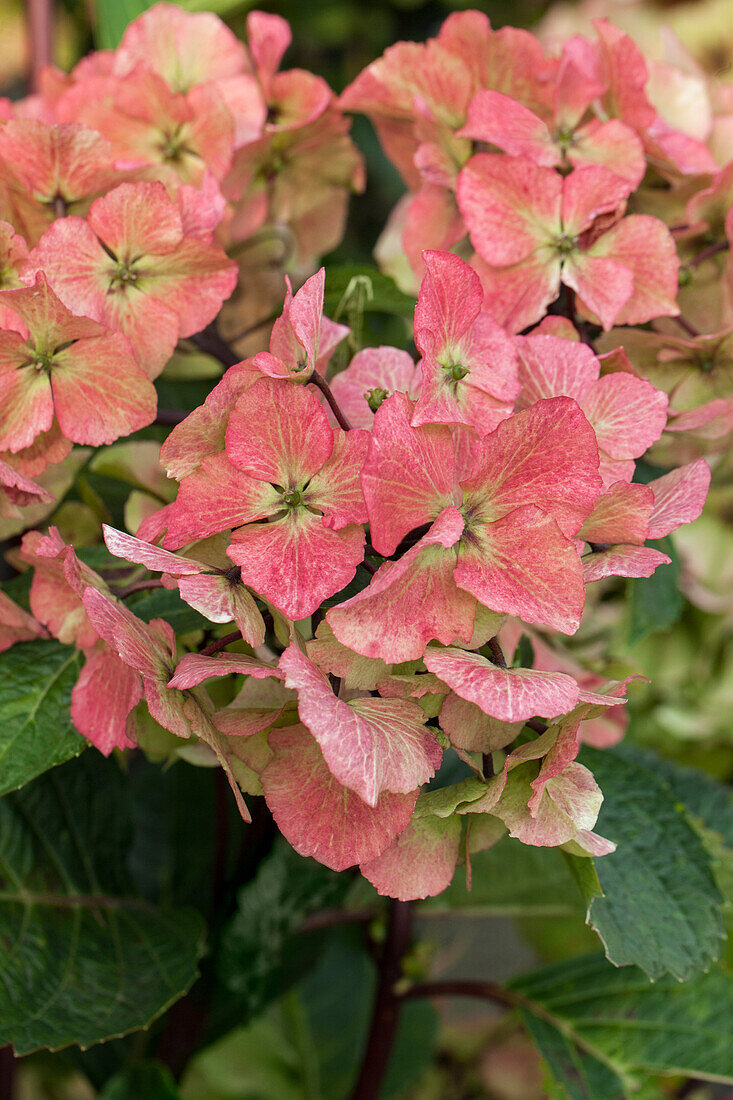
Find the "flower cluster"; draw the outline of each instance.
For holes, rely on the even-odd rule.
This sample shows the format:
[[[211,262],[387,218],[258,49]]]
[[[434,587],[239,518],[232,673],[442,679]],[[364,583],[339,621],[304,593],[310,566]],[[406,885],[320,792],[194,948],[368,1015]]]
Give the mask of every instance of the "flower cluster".
[[[343,110],[366,111],[411,192],[394,213],[379,251],[417,292],[412,332],[419,359],[400,347],[364,347],[327,382],[332,355],[350,331],[324,315],[325,270],[287,289],[267,347],[229,367],[202,403],[173,428],[160,449],[160,464],[178,490],[138,509],[130,534],[105,526],[105,545],[118,564],[92,570],[56,530],[25,534],[18,562],[35,567],[29,613],[9,609],[2,646],[46,633],[83,651],[86,662],[73,694],[72,716],[78,729],[104,753],[148,743],[151,729],[167,731],[174,754],[222,764],[245,816],[244,794],[261,795],[294,849],[339,870],[356,864],[381,893],[405,899],[440,893],[464,859],[506,833],[525,843],[601,857],[615,845],[594,831],[603,794],[578,755],[582,741],[606,747],[623,737],[627,677],[610,680],[565,644],[610,578],[646,578],[671,559],[654,542],[701,515],[711,476],[706,459],[724,448],[733,424],[731,269],[733,174],[702,140],[662,117],[647,96],[647,64],[632,41],[602,19],[593,41],[574,36],[553,56],[524,30],[493,30],[478,11],[454,14],[428,44],[399,43],[363,72],[337,102],[320,77],[278,69],[290,32],[279,17],[250,13],[246,48],[216,19],[159,3],[130,25],[118,50],[88,57],[70,75],[48,72],[42,90],[0,128],[0,242],[4,289],[0,294],[0,481],[10,509],[49,498],[31,479],[77,444],[98,448],[150,424],[156,414],[155,380],[179,343],[205,330],[234,290],[238,270],[224,249],[287,232],[295,268],[309,268],[340,239],[349,191],[362,183]],[[173,590],[206,621],[237,628],[199,648],[200,631],[177,638],[166,620],[142,621],[124,601],[142,585]],[[467,777],[455,785],[427,789],[448,751],[463,760]],[[634,480],[645,455],[657,468]]]

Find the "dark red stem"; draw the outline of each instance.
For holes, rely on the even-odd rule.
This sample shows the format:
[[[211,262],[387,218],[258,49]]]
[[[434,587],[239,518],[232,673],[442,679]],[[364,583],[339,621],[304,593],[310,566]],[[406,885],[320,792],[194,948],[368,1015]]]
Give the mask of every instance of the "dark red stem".
[[[212,655],[220,651],[230,644],[243,638],[240,630],[236,630],[214,641],[199,651],[199,655]]]
[[[351,424],[340,408],[327,382],[318,372],[314,371],[309,381],[317,387],[323,394],[341,428],[347,431],[351,430]]]
[[[42,69],[50,63],[53,55],[53,0],[27,0],[27,20],[29,43],[30,64],[29,83],[31,92],[37,92],[39,88],[39,80]]]
[[[410,903],[392,900],[389,908],[386,938],[379,962],[379,977],[369,1034],[358,1080],[352,1095],[352,1100],[377,1100],[388,1066],[394,1042],[399,1015],[401,999],[395,988],[401,976],[401,963],[409,945],[412,913]]]
[[[157,412],[154,424],[158,426],[175,426],[181,423],[190,414],[187,411],[163,409],[159,408]]]
[[[687,267],[692,268],[697,266],[718,253],[728,250],[730,246],[728,240],[714,243],[701,250],[693,259],[688,262]]]
[[[696,338],[701,334],[691,324],[679,315],[673,318],[682,329],[692,338]]]
[[[240,362],[240,358],[227,342],[222,339],[213,323],[197,334],[189,338],[191,342],[203,352],[214,357],[227,368]]]
[[[123,599],[136,592],[140,591],[163,588],[162,581],[156,577],[149,579],[137,581],[113,591],[118,598]]]
[[[460,980],[448,980],[413,984],[400,995],[402,1000],[424,997],[441,996],[457,996],[489,1000],[508,1008],[515,1008],[525,1004],[524,998],[514,994],[497,983],[486,981]]]

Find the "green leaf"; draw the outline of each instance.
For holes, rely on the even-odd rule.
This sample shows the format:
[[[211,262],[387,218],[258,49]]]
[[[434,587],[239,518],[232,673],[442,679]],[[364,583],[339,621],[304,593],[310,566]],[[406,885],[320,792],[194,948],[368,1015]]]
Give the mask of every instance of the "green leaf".
[[[45,771],[81,753],[88,745],[86,739],[76,732],[69,714],[71,691],[79,675],[81,654],[76,650],[52,640],[38,640],[17,645],[0,654],[0,796],[21,787]]]
[[[326,273],[324,312],[333,320],[337,313],[343,313],[345,301],[356,280],[362,279],[370,286],[371,294],[367,291],[362,299],[364,312],[379,312],[401,317],[412,319],[415,306],[415,299],[400,291],[392,279],[382,273],[375,267],[368,265],[345,264],[328,267]],[[343,321],[343,315],[338,318]]]
[[[667,538],[646,543],[671,557],[671,564],[659,566],[650,577],[629,580],[627,589],[629,602],[629,641],[633,644],[650,633],[666,629],[678,621],[684,606],[684,600],[679,590],[680,563],[671,539]]]
[[[599,1062],[627,1082],[637,1072],[690,1076],[707,1080],[733,1082],[733,1045],[730,1041],[730,1022],[733,1017],[733,979],[717,969],[683,984],[670,977],[652,984],[638,968],[615,969],[602,955],[595,954],[558,962],[509,983],[509,989],[527,999],[521,1009],[560,1031],[563,1037],[585,1057]],[[537,1042],[552,1067],[550,1048],[559,1042],[549,1033],[543,1047],[543,1028],[533,1020],[531,1030],[539,1036]],[[571,1098],[592,1096],[594,1100],[611,1100],[615,1093],[569,1091]],[[587,1072],[601,1072],[590,1062],[584,1064]]]
[[[465,875],[459,871],[450,886],[440,895],[420,903],[420,910],[446,911],[471,909],[473,915],[511,916],[566,917],[583,912],[582,901],[562,853],[558,849],[529,847],[506,836],[490,849],[472,856],[472,890],[466,890]]]
[[[98,1096],[98,1100],[180,1100],[180,1093],[170,1072],[167,1067],[158,1062],[146,1061],[130,1067],[117,1074],[109,1080]]]
[[[604,896],[591,899],[587,919],[603,940],[609,960],[618,966],[631,965],[640,967],[654,980],[669,972],[684,982],[698,969],[706,969],[720,955],[724,930],[721,893],[716,885],[708,853],[664,780],[625,755],[625,750],[605,751],[587,749],[581,758],[594,774],[605,796],[596,828],[600,834],[616,842],[617,851],[596,861],[595,867]]]
[[[561,1095],[574,1100],[623,1100],[625,1083],[612,1068],[580,1046],[550,1022],[524,1009],[520,1014],[523,1022],[543,1057],[554,1079],[562,1089]]]
[[[261,865],[254,880],[238,892],[238,912],[224,931],[217,967],[221,982],[236,999],[238,1018],[256,1015],[267,1002],[280,995],[286,987],[299,977],[310,962],[314,961],[313,938],[309,936],[308,946],[294,937],[308,915],[320,909],[331,908],[340,903],[351,883],[350,876],[337,874],[313,860],[301,857],[285,842],[277,845]]]
[[[97,47],[101,49],[114,49],[119,45],[127,25],[151,6],[154,0],[96,0],[96,18],[95,39]]]
[[[245,1028],[238,1028],[195,1056],[186,1071],[180,1088],[184,1100],[340,1100],[351,1095],[363,1054],[376,984],[375,968],[358,931],[341,929],[330,932],[328,944],[312,970],[298,985]],[[389,1067],[380,1094],[380,1100],[398,1100],[432,1062],[437,1027],[435,1011],[428,1002],[405,1002],[401,1012]],[[302,940],[301,950],[309,950]]]
[[[125,868],[132,833],[126,780],[116,763],[91,751],[0,800],[0,1027],[0,1046],[12,1043],[19,1056],[44,1047],[56,1050],[74,1042],[83,1047],[145,1027],[188,989],[197,974],[196,964],[203,950],[204,926],[195,910],[163,908],[145,901],[135,893]]]
[[[177,591],[161,589],[133,594],[126,602],[132,611],[140,618],[147,622],[155,618],[162,618],[170,624],[176,634],[184,634],[197,630],[212,629],[214,625],[182,600]]]

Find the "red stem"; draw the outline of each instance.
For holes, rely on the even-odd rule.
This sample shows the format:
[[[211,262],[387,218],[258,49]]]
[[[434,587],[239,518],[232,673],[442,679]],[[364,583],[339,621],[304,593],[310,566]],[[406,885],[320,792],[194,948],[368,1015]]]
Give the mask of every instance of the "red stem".
[[[32,92],[38,92],[40,74],[43,68],[52,62],[53,50],[53,0],[27,0],[27,20],[30,62],[29,85]]]
[[[134,582],[116,590],[114,594],[119,598],[123,599],[132,594],[139,591],[164,588],[162,582],[159,578],[153,578]]]
[[[388,1066],[394,1042],[399,1015],[401,998],[395,991],[395,987],[401,976],[401,961],[409,945],[412,912],[410,903],[392,900],[389,909],[386,938],[379,963],[379,977],[370,1030],[358,1080],[352,1095],[352,1100],[377,1100]]]
[[[413,984],[401,994],[401,1000],[424,997],[441,996],[458,996],[490,1000],[507,1008],[515,1008],[526,1004],[524,998],[513,993],[497,983],[486,981],[460,980],[448,980]]]
[[[237,630],[221,637],[199,651],[199,655],[212,655],[220,651],[230,644],[241,639],[242,637],[241,631]]]
[[[340,408],[327,382],[318,372],[314,371],[309,381],[317,387],[323,394],[341,428],[347,431],[351,430],[351,424]]]

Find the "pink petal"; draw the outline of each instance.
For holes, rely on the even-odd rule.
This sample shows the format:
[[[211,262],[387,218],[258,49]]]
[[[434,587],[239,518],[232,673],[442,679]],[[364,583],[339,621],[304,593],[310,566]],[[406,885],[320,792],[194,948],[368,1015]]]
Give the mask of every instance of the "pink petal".
[[[595,823],[603,798],[600,790],[588,769],[578,763],[571,763],[560,776],[547,781],[539,807],[532,814],[527,805],[532,792],[530,784],[531,769],[528,765],[511,773],[503,793],[493,812],[505,822],[511,836],[526,844],[536,846],[557,846],[573,839],[577,832],[590,830]]]
[[[560,288],[562,258],[561,253],[542,248],[514,265],[503,267],[495,267],[478,255],[472,258],[472,265],[480,275],[485,295],[485,308],[492,318],[509,333],[517,333],[538,322],[543,316],[549,304],[557,298]]]
[[[235,622],[246,642],[253,647],[261,645],[264,641],[265,631],[264,621],[252,596],[243,584],[225,574],[201,575],[181,577],[177,584],[182,599],[211,622],[220,623]]]
[[[208,568],[204,563],[173,553],[129,535],[103,523],[102,528],[106,546],[113,555],[133,563],[143,565],[152,571],[165,572],[177,576],[200,573]]]
[[[575,291],[586,307],[597,316],[604,330],[610,329],[620,315],[623,308],[632,296],[634,285],[633,274],[629,267],[615,259],[598,257],[588,252],[575,251],[567,259],[562,270],[562,282]]]
[[[346,370],[339,373],[330,384],[336,401],[354,428],[371,429],[374,416],[366,398],[373,389],[385,390],[388,397],[392,392],[402,392],[414,398],[419,388],[419,373],[414,361],[408,352],[395,348],[382,346],[373,348],[364,348],[355,355]]]
[[[403,394],[394,394],[382,404],[375,417],[366,461],[361,476],[369,517],[372,544],[379,554],[391,555],[403,537],[410,531],[437,518],[444,507],[452,503],[454,472],[454,445],[450,429],[442,426],[410,427],[413,411],[410,401]]]
[[[225,453],[205,456],[196,469],[181,482],[177,499],[168,509],[168,529],[165,541],[166,546],[176,548],[190,542],[275,514],[280,509],[280,495],[269,484],[253,480],[232,465]]]
[[[286,686],[297,690],[300,717],[317,740],[329,769],[337,781],[356,793],[367,805],[375,806],[384,791],[406,795],[431,778],[440,763],[442,752],[433,733],[424,726],[425,715],[417,703],[400,699],[360,698],[347,703],[334,696],[328,679],[295,645],[291,645],[280,658],[280,667],[285,674]]]
[[[43,627],[35,618],[11,600],[4,592],[0,591],[0,653],[19,642],[32,640],[45,634]]]
[[[470,702],[451,692],[444,701],[440,713],[440,725],[455,747],[470,751],[493,752],[504,748],[515,740],[525,722],[505,723],[489,716],[475,704]]]
[[[251,477],[279,485],[285,489],[300,488],[323,467],[333,448],[333,433],[325,413],[316,396],[304,387],[292,387],[288,383],[263,378],[242,394],[229,418],[226,434],[227,455],[238,468]]]
[[[599,238],[590,251],[593,256],[606,256],[625,265],[633,274],[633,293],[613,320],[618,324],[640,324],[660,316],[675,316],[680,312],[677,303],[679,263],[675,242],[668,229],[660,219],[647,215],[633,215],[623,219]]]
[[[362,527],[354,524],[337,531],[325,527],[320,517],[299,508],[283,518],[260,524],[248,524],[234,532],[227,553],[241,569],[242,581],[292,620],[300,620],[313,613],[325,599],[339,591],[349,583],[363,558],[364,532]]]
[[[175,660],[175,639],[171,628],[161,620],[153,620],[149,625],[143,622],[121,603],[93,588],[89,587],[84,590],[83,604],[90,621],[101,638],[117,653],[124,663],[147,679],[166,683],[170,678]]]
[[[562,195],[562,179],[553,169],[539,166],[526,157],[513,158],[497,154],[478,154],[471,159],[459,175],[457,189],[458,204],[466,222],[473,246],[486,261],[495,266],[513,265],[527,257],[540,246],[548,243],[560,234],[560,218]]]
[[[493,520],[518,507],[535,505],[554,518],[561,530],[568,535],[575,534],[591,511],[601,487],[598,471],[597,444],[593,430],[574,400],[563,396],[535,402],[530,408],[507,419],[477,445],[475,451],[476,461],[469,478],[461,482],[464,492],[464,501],[474,521],[479,523]]]
[[[96,446],[109,443],[151,424],[157,411],[157,394],[150,380],[136,362],[129,341],[120,334],[114,333],[97,339],[79,340],[68,348],[56,353],[50,375],[56,415],[63,433],[74,442]]]
[[[345,646],[336,639],[329,624],[325,620],[318,625],[315,638],[306,644],[307,655],[321,670],[343,679],[345,687],[371,691],[375,689],[388,672],[388,665],[382,660],[363,657]]]
[[[262,376],[250,359],[230,367],[220,381],[207,396],[204,404],[191,412],[182,423],[174,427],[160,449],[160,462],[170,477],[180,480],[193,471],[205,455],[223,451],[225,444],[225,433],[229,415],[241,394]]]
[[[107,757],[115,748],[124,749],[133,746],[126,732],[128,715],[141,699],[143,694],[143,686],[140,676],[107,647],[103,646],[89,655],[73,690],[71,698],[71,718],[78,731]]]
[[[593,512],[581,529],[579,536],[589,543],[604,544],[624,543],[641,545],[649,536],[649,519],[652,512],[654,498],[651,490],[648,486],[618,482],[610,490],[598,497]]]
[[[161,182],[123,183],[92,203],[87,220],[89,226],[99,239],[121,259],[128,260],[140,255],[169,253],[179,245],[183,237],[180,215]]]
[[[360,476],[366,457],[370,434],[362,430],[353,430],[346,432],[334,428],[332,452],[320,471],[310,479],[305,497],[306,505],[318,507],[324,514],[324,525],[335,530],[354,523],[361,524],[366,522],[368,517],[361,484]]]
[[[515,722],[537,715],[553,718],[570,711],[578,701],[578,685],[572,677],[560,673],[540,672],[530,669],[500,669],[478,654],[451,648],[439,650],[429,646],[423,659],[427,668],[449,685],[456,694],[480,707],[487,714],[505,722]]]
[[[222,653],[210,656],[196,653],[188,653],[181,659],[167,685],[168,687],[183,690],[193,687],[210,678],[241,674],[251,676],[257,679],[269,677],[282,678],[279,671],[257,659],[243,654]]]
[[[606,551],[591,554],[583,556],[583,570],[586,584],[612,576],[621,576],[638,578],[651,576],[659,565],[669,564],[671,560],[668,556],[654,549],[642,546],[619,544]]]
[[[427,642],[434,638],[445,644],[459,640],[469,643],[473,632],[476,609],[475,600],[456,586],[453,576],[457,554],[449,548],[455,545],[463,530],[463,520],[457,509],[450,507],[443,511],[425,536],[396,562],[386,562],[380,567],[368,587],[344,603],[330,610],[325,617],[337,638],[350,649],[367,657],[380,658],[389,664],[421,658]]]
[[[533,506],[517,509],[503,518],[473,532],[475,541],[470,545],[461,545],[454,575],[457,585],[474,595],[480,602],[494,611],[514,615],[529,623],[539,622],[570,635],[578,629],[585,598],[582,566],[574,546],[562,533],[553,519]]]
[[[649,483],[649,488],[653,491],[654,503],[650,521],[648,538],[653,539],[662,538],[683,524],[692,522],[700,516],[705,502],[710,482],[710,468],[702,457],[695,462],[679,468]]]
[[[573,143],[568,150],[568,160],[575,166],[579,167],[594,164],[607,168],[622,179],[633,190],[638,186],[646,171],[646,160],[642,143],[632,129],[615,118],[602,123],[599,119],[594,119],[575,133]]]
[[[418,347],[425,352],[420,343],[420,334],[425,329],[429,335],[428,350],[438,355],[445,349],[460,349],[462,339],[473,325],[482,307],[483,295],[480,280],[475,272],[467,263],[451,253],[442,251],[427,250],[422,254],[426,272],[421,284],[415,311],[414,326]]]
[[[539,400],[563,395],[574,398],[578,403],[587,389],[599,376],[599,363],[591,348],[584,344],[556,336],[533,334],[527,337],[516,337],[515,343],[519,356],[519,377],[522,387],[522,393],[518,402],[518,408],[523,408]]]
[[[469,106],[467,122],[455,136],[491,143],[512,156],[526,156],[538,165],[553,167],[560,163],[559,152],[545,123],[532,112],[514,99],[499,92],[485,89],[477,92]]]
[[[313,857],[335,870],[343,870],[360,862],[366,862],[379,856],[407,826],[412,816],[418,792],[406,794],[382,793],[375,807],[367,806],[359,797],[336,781],[327,766],[317,743],[302,725],[273,730],[268,739],[275,756],[262,773],[261,780],[267,803],[282,833],[299,854]]]
[[[435,896],[443,892],[451,882],[457,861],[461,834],[461,822],[457,816],[441,819],[433,815],[420,818],[414,818],[388,849],[375,859],[360,865],[360,871],[381,895],[406,901]]]
[[[655,442],[660,438],[666,424],[669,399],[667,395],[644,380],[620,371],[603,376],[588,389],[580,405],[593,426],[600,447],[611,459],[626,459],[639,457]]]
[[[615,212],[625,201],[632,189],[628,183],[604,167],[593,165],[574,169],[563,181],[562,206],[562,223],[564,232],[572,237],[576,237],[591,226],[595,219],[602,215]]]

